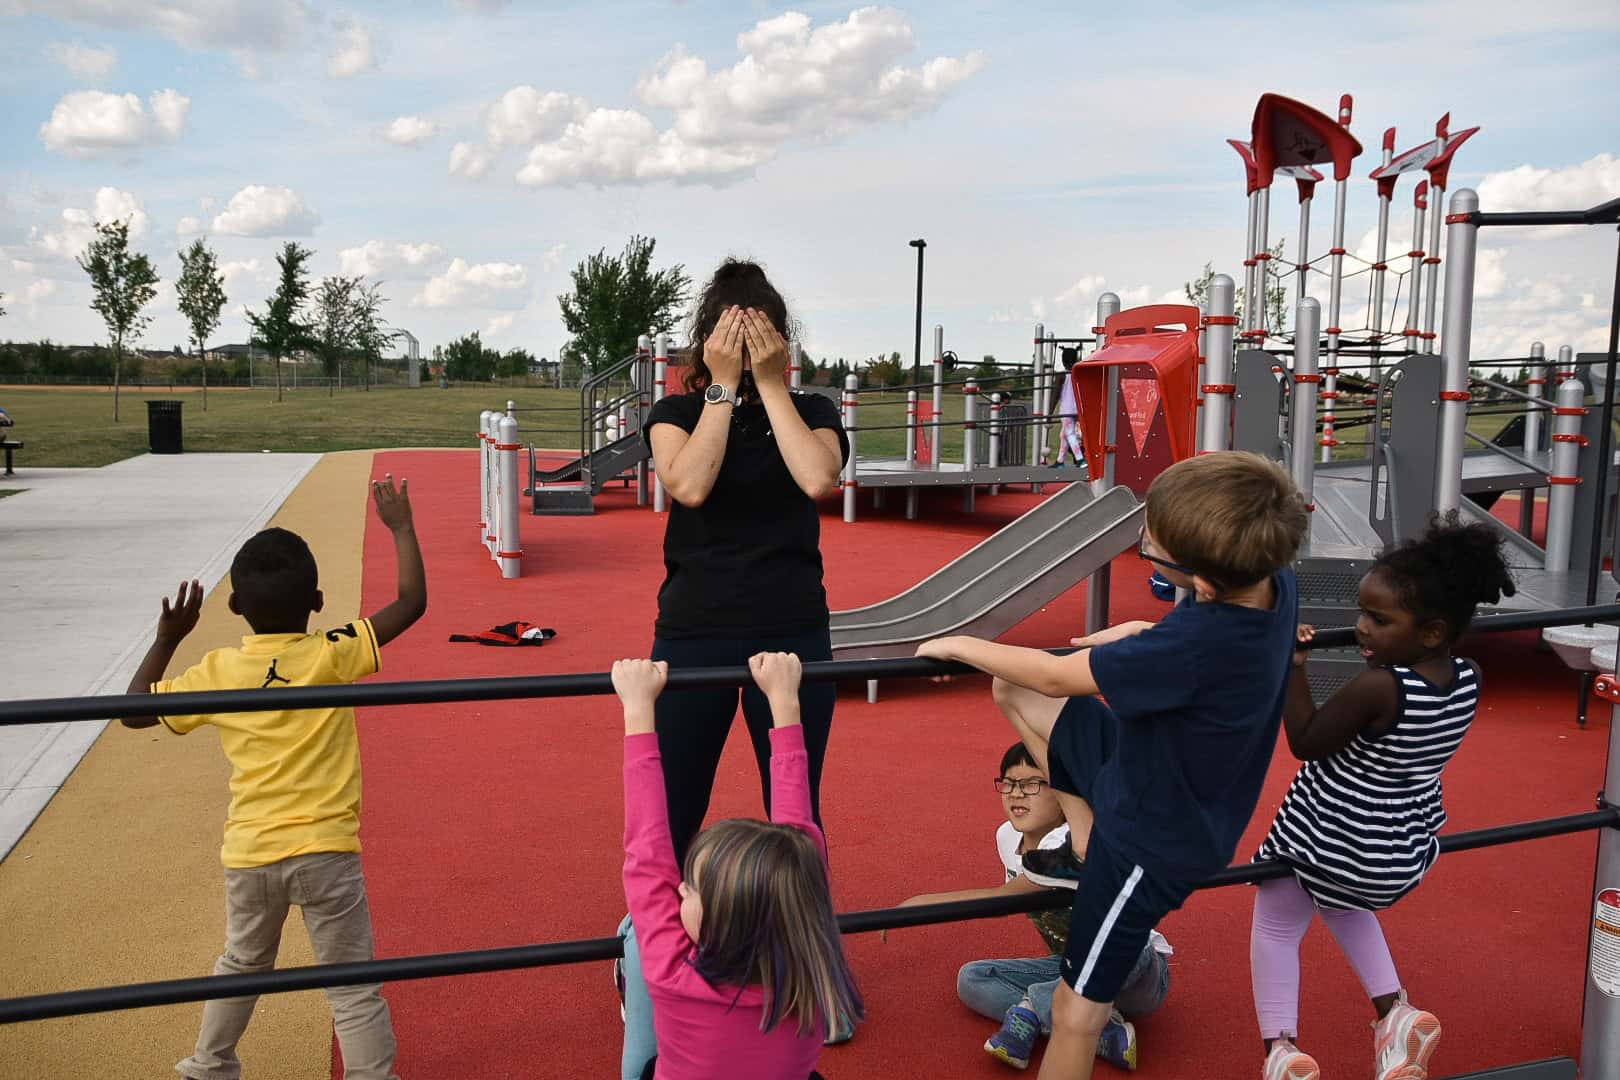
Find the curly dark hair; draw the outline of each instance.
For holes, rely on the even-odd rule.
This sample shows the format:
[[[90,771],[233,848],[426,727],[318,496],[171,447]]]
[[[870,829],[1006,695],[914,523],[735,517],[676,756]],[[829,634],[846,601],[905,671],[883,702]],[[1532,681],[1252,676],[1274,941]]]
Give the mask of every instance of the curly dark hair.
[[[711,384],[712,377],[703,357],[704,344],[728,307],[737,306],[759,310],[765,314],[785,340],[791,340],[797,332],[797,324],[792,318],[782,295],[768,279],[763,268],[753,261],[727,258],[717,269],[700,293],[689,327],[689,368],[685,381],[688,392],[701,392]],[[738,396],[746,397],[753,392],[752,374],[745,371]]]
[[[1463,524],[1454,510],[1443,516],[1435,515],[1421,539],[1408,539],[1383,551],[1373,566],[1387,573],[1405,607],[1421,621],[1441,620],[1448,626],[1449,642],[1454,643],[1469,629],[1477,604],[1493,604],[1517,591],[1501,550],[1502,539],[1488,523]]]

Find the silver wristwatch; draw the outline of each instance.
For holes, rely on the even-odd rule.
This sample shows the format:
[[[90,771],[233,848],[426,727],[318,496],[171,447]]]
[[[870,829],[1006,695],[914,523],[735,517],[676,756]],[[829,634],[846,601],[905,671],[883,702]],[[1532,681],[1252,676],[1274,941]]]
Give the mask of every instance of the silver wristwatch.
[[[704,392],[704,401],[709,404],[730,403],[735,407],[738,403],[735,393],[727,387],[718,383],[711,383]]]

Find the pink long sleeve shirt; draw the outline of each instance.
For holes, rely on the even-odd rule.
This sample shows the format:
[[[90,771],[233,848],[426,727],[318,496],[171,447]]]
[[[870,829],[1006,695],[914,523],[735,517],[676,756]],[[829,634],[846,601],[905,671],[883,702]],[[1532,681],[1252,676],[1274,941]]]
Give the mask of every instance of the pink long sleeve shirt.
[[[825,1033],[816,1029],[801,1038],[796,1018],[783,1018],[771,1032],[760,1032],[764,999],[760,987],[712,986],[691,966],[697,949],[681,925],[678,887],[681,877],[668,824],[665,788],[656,734],[627,735],[624,753],[625,837],[624,888],[640,951],[642,971],[653,1006],[658,1049],[657,1080],[712,1080],[723,1077],[748,1077],[757,1080],[806,1080],[815,1068]],[[771,730],[772,821],[801,828],[811,835],[825,861],[825,839],[811,816],[807,758],[801,726],[795,725]]]

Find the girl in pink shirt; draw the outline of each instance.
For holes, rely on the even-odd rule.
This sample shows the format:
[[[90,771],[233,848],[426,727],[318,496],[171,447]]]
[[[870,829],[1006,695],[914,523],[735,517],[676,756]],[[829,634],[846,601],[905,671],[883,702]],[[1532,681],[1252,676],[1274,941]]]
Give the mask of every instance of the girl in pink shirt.
[[[772,711],[772,823],[743,819],[720,821],[702,832],[689,848],[683,869],[675,863],[653,707],[667,680],[667,663],[628,659],[615,662],[611,678],[625,710],[625,890],[653,1009],[658,1054],[643,1076],[660,1080],[705,1080],[729,1075],[765,1080],[803,1080],[812,1077],[823,1041],[833,1033],[840,1016],[859,1021],[863,1005],[847,966],[829,892],[824,837],[811,816],[807,755],[799,722],[800,661],[790,653],[761,653],[750,658],[749,666]]]

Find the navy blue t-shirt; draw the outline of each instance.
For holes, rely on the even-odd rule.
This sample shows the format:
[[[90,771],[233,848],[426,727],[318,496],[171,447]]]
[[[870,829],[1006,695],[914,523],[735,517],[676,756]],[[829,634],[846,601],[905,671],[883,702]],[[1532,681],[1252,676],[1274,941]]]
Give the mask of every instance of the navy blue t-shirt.
[[[1275,576],[1276,602],[1270,611],[1186,599],[1150,630],[1090,650],[1091,671],[1102,695],[1120,720],[1116,754],[1100,769],[1091,792],[1095,826],[1109,845],[1147,870],[1171,877],[1202,878],[1228,865],[1256,806],[1276,742],[1289,678],[1297,624],[1297,598],[1294,572],[1288,568]]]

